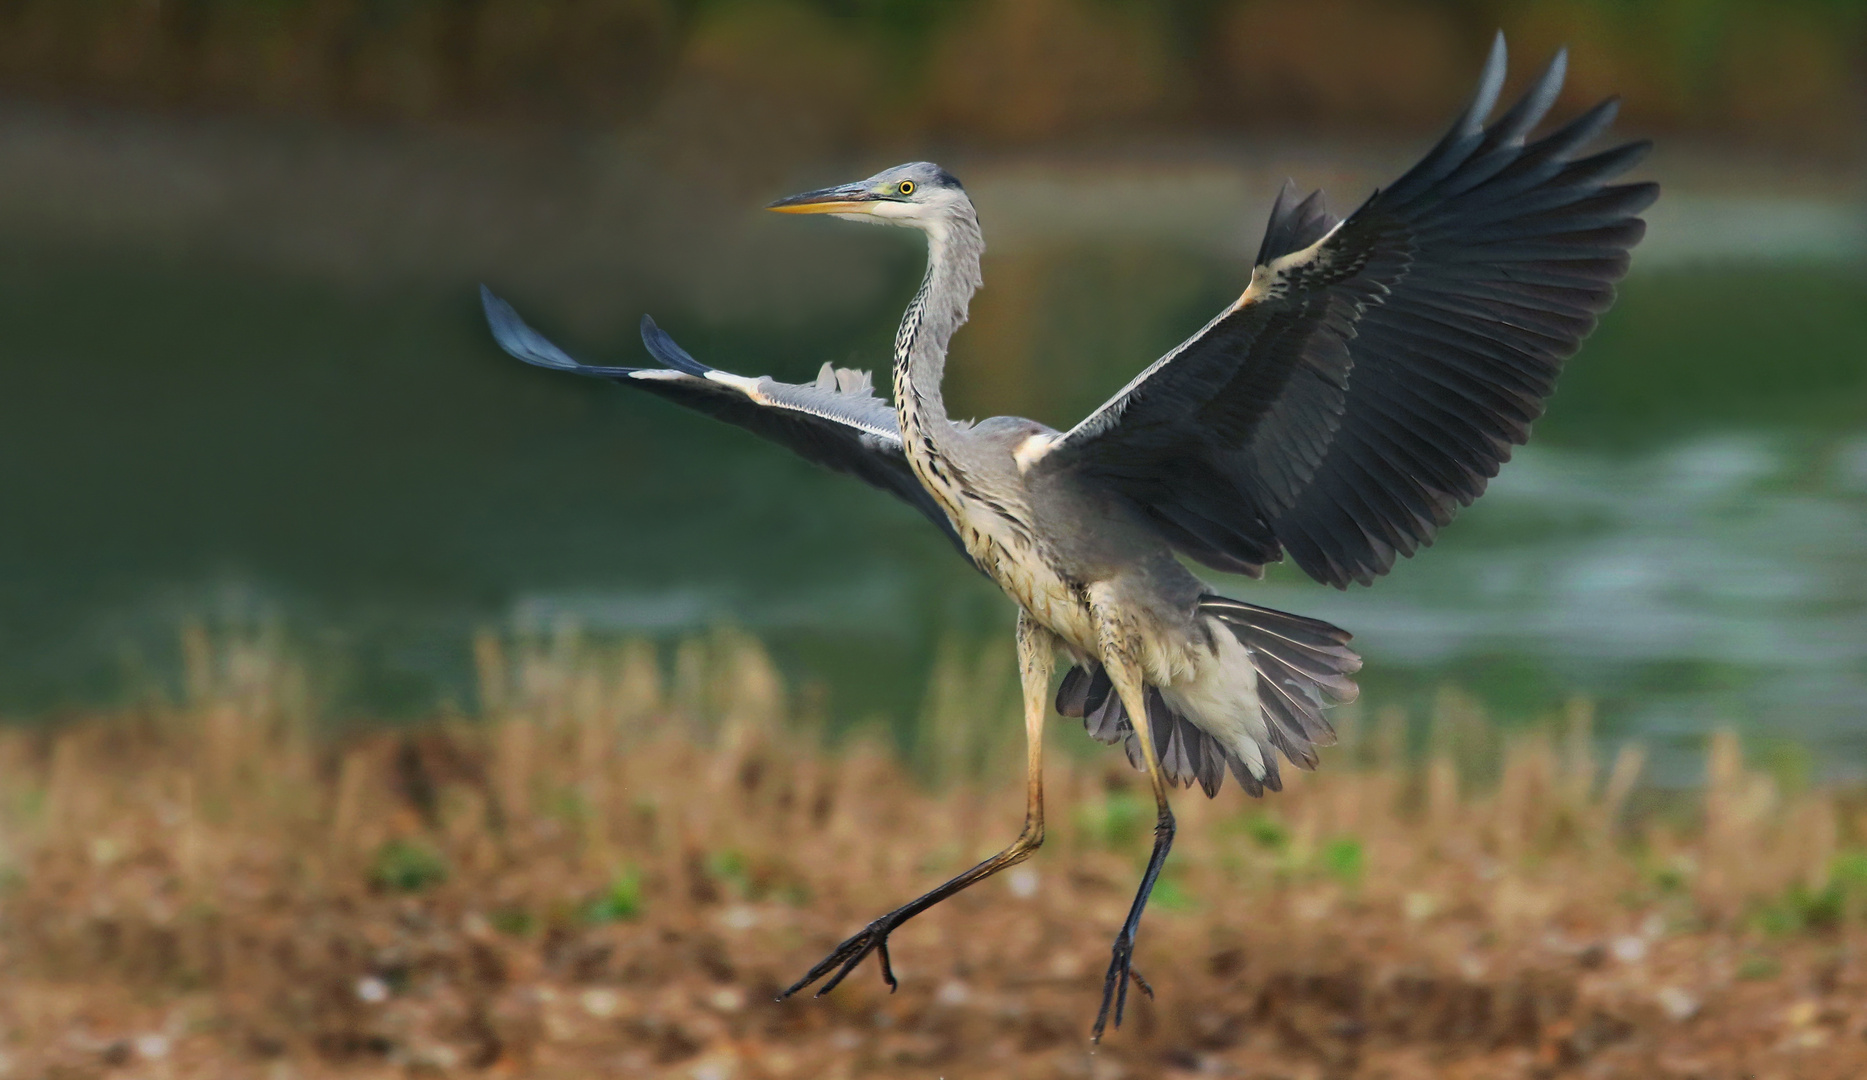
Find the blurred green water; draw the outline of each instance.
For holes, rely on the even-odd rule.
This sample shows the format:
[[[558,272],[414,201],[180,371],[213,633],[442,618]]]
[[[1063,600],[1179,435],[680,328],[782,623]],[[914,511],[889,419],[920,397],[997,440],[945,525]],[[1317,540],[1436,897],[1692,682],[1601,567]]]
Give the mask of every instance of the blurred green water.
[[[526,369],[499,354],[482,331],[472,279],[354,289],[176,250],[160,255],[19,238],[0,251],[0,714],[37,717],[174,684],[178,625],[278,623],[311,664],[327,714],[397,718],[472,699],[471,634],[576,623],[595,635],[678,637],[730,622],[764,636],[794,679],[819,685],[837,722],[915,714],[940,641],[1005,637],[1012,613],[918,518],[885,497],[802,464],[746,435],[617,387]],[[1365,700],[1419,706],[1446,682],[1466,687],[1503,718],[1536,717],[1579,693],[1601,700],[1607,731],[1683,743],[1719,722],[1813,741],[1835,768],[1867,765],[1867,277],[1854,265],[1673,265],[1634,276],[1600,332],[1573,364],[1533,444],[1438,543],[1372,589],[1338,594],[1276,567],[1265,585],[1224,580],[1230,593],[1328,618],[1354,631],[1367,657]],[[1237,293],[1238,260],[1130,239],[1115,244],[1061,243],[990,262],[975,324],[960,336],[951,383],[956,414],[1018,411],[1066,426]],[[888,300],[776,324],[656,305],[654,314],[694,352],[727,368],[802,379],[825,359],[883,367],[899,304]],[[614,335],[581,334],[538,320],[588,360],[627,361],[640,355],[626,328],[647,301],[618,295]],[[920,271],[905,248],[881,261],[879,296],[906,299]]]

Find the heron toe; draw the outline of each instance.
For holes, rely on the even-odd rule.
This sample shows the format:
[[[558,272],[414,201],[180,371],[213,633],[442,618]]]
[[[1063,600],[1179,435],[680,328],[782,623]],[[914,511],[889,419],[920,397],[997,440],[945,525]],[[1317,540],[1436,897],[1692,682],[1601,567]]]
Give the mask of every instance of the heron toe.
[[[887,946],[888,935],[905,920],[898,909],[871,923],[860,932],[844,941],[797,982],[780,994],[778,1000],[784,1000],[809,987],[831,972],[836,972],[813,996],[820,997],[834,989],[872,952],[877,953],[883,979],[892,993],[898,988]]]
[[[1124,929],[1117,937],[1113,945],[1111,963],[1105,978],[1101,1003],[1092,1032],[1092,1043],[1098,1043],[1103,1035],[1113,1006],[1114,1027],[1120,1029],[1124,1016],[1128,980],[1133,976],[1151,999],[1152,988],[1132,970],[1134,938]]]

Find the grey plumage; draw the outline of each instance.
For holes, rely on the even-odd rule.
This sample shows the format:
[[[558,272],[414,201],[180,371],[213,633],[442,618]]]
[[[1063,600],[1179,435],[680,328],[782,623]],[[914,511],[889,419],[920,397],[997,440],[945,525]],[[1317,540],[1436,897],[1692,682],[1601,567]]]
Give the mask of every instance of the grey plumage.
[[[866,374],[825,367],[813,384],[733,376],[696,361],[645,317],[642,340],[662,368],[600,368],[578,365],[487,292],[487,314],[502,347],[530,364],[617,379],[746,428],[903,498],[941,527],[972,564],[1016,600],[1029,752],[1027,826],[1014,845],[847,940],[786,995],[828,976],[825,992],[874,951],[890,984],[888,932],[929,905],[1025,857],[1042,841],[1041,725],[1055,650],[1072,655],[1054,705],[1149,773],[1158,808],[1155,850],[1112,957],[1097,1037],[1112,1006],[1119,1026],[1135,930],[1174,833],[1167,787],[1197,784],[1211,797],[1229,772],[1251,796],[1281,789],[1280,760],[1310,770],[1334,737],[1324,710],[1356,696],[1350,634],[1329,624],[1217,595],[1179,560],[1255,576],[1286,553],[1313,579],[1340,587],[1369,582],[1429,543],[1527,438],[1560,369],[1610,304],[1658,187],[1611,183],[1646,153],[1644,142],[1575,157],[1614,117],[1610,100],[1533,143],[1526,139],[1557,98],[1567,61],[1560,53],[1520,100],[1487,126],[1505,77],[1500,34],[1468,108],[1417,165],[1342,220],[1329,214],[1319,192],[1299,200],[1290,184],[1278,195],[1248,284],[1240,298],[1067,433],[1014,417],[961,425],[948,420],[940,390],[949,340],[965,321],[985,248],[974,207],[959,182],[936,165],[912,162],[862,181],[779,200],[772,209],[919,228],[928,236],[928,272],[903,317],[893,353],[893,407],[874,396]]]

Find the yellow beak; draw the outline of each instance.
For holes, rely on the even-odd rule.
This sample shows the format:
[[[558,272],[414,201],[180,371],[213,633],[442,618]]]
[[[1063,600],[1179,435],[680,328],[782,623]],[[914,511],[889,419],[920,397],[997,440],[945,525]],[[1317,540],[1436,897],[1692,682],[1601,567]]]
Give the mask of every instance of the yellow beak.
[[[880,198],[865,185],[858,183],[837,186],[799,194],[778,200],[768,205],[767,209],[777,212],[794,214],[851,213],[869,213]]]

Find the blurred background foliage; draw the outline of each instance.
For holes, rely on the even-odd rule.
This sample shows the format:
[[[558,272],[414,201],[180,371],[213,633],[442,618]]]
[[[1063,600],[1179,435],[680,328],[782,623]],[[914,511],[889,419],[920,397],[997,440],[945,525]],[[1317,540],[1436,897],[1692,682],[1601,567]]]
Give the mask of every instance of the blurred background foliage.
[[[1857,0],[1171,0],[82,0],[8,0],[0,5],[0,88],[16,93],[51,94],[152,108],[238,110],[298,116],[430,123],[601,127],[634,124],[678,94],[707,86],[718,99],[834,121],[838,136],[875,144],[947,139],[986,144],[1201,129],[1381,129],[1432,126],[1460,95],[1492,29],[1504,28],[1522,56],[1541,56],[1563,42],[1574,49],[1568,104],[1620,93],[1639,127],[1728,134],[1817,148],[1859,135],[1862,62],[1867,61],[1867,5]]]

